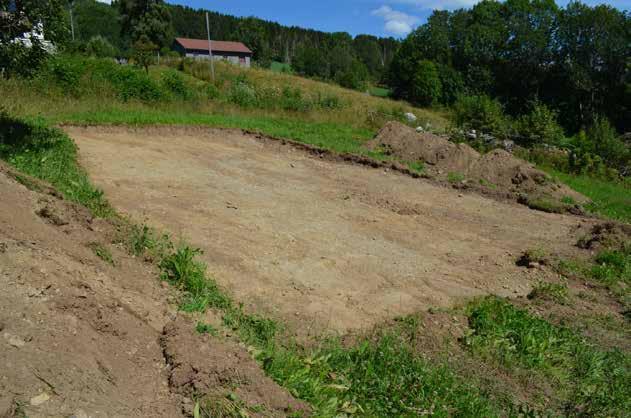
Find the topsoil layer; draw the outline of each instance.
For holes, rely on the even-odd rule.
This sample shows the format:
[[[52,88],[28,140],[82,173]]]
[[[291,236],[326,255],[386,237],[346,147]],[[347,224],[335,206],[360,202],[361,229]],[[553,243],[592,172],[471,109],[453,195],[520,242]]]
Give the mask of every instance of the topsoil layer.
[[[284,318],[299,333],[319,333],[323,328],[340,331],[368,327],[397,315],[408,314],[434,306],[450,306],[472,296],[488,294],[526,295],[539,277],[514,265],[516,259],[525,249],[541,247],[555,251],[579,251],[574,245],[580,234],[586,233],[592,221],[570,216],[537,212],[522,206],[444,187],[382,167],[374,168],[321,158],[287,143],[234,131],[187,127],[156,127],[137,129],[119,127],[65,128],[78,145],[81,162],[117,209],[183,238],[204,250],[204,257],[213,276],[249,309]]]
[[[531,164],[516,157],[504,150],[498,149],[482,155],[465,143],[456,144],[445,138],[429,133],[417,133],[414,129],[397,122],[388,122],[375,138],[367,143],[366,147],[371,150],[378,150],[408,162],[424,162],[427,174],[440,180],[457,179],[458,183],[477,189],[485,189],[489,193],[527,201],[544,200],[555,202],[570,202],[585,203],[588,199],[566,186],[554,182],[547,174],[537,169]]]

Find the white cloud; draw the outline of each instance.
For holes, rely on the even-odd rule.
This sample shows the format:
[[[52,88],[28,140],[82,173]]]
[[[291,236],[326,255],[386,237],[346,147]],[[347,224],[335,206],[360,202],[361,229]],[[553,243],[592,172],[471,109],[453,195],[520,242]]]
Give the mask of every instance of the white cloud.
[[[404,36],[411,32],[416,24],[420,23],[420,18],[395,10],[388,6],[384,5],[370,13],[374,16],[377,16],[383,18],[385,22],[385,30],[388,32],[398,36]]]
[[[105,3],[110,4],[111,4],[111,0],[97,0],[97,2]]]

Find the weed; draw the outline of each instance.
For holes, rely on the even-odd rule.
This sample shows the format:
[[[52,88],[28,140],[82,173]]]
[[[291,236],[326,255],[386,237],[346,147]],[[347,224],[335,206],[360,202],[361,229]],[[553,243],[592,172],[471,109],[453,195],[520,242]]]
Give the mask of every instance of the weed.
[[[217,336],[218,335],[218,331],[215,327],[210,324],[206,324],[201,322],[198,322],[196,326],[196,331],[200,334],[209,334],[213,336]]]
[[[423,162],[418,161],[415,161],[411,162],[407,162],[407,165],[410,170],[420,174],[424,172],[425,168],[425,166]]]
[[[213,394],[205,396],[196,403],[197,416],[194,414],[195,418],[242,418],[249,417],[251,412],[255,412],[233,393],[226,394]]]
[[[578,414],[588,416],[622,416],[628,409],[631,398],[631,388],[627,383],[631,377],[631,356],[615,351],[605,352],[594,348],[573,332],[565,328],[555,326],[542,319],[537,318],[501,299],[494,297],[487,297],[471,304],[469,308],[469,321],[473,332],[465,337],[465,343],[473,351],[488,358],[495,358],[508,367],[521,367],[543,373],[556,384],[560,396],[565,396],[567,409],[570,415]]]
[[[173,253],[165,257],[160,263],[160,267],[162,270],[162,278],[186,293],[181,306],[184,311],[191,312],[202,312],[209,308],[217,308],[221,309],[229,307],[231,303],[230,299],[220,291],[215,281],[211,280],[206,277],[206,265],[194,259],[198,254],[202,254],[200,249],[193,249],[187,246],[182,246]]]
[[[497,187],[498,186],[482,178],[479,179],[479,184],[483,186],[487,187],[491,189],[496,189]]]
[[[454,184],[462,182],[465,178],[465,176],[461,173],[455,172],[452,172],[448,173],[447,179],[450,183]]]
[[[107,247],[100,243],[96,242],[93,242],[88,245],[92,250],[96,256],[100,258],[107,263],[113,266],[115,265],[112,255],[110,251]]]
[[[540,247],[537,247],[526,250],[519,258],[516,263],[518,266],[529,267],[533,264],[538,264],[543,265],[548,264],[548,254],[546,250]]]
[[[247,314],[243,311],[243,307],[240,305],[237,307],[230,307],[224,311],[223,321],[226,326],[238,332],[242,340],[254,345],[261,346],[272,343],[276,335],[278,326],[275,321],[258,315]]]
[[[173,246],[168,235],[164,235],[160,236],[154,229],[145,224],[141,226],[132,223],[125,232],[125,236],[123,240],[131,254],[137,257],[144,255],[150,260],[160,260],[164,258],[168,252],[172,250]]]
[[[568,290],[567,285],[563,284],[552,283],[540,281],[533,289],[528,295],[528,299],[549,300],[556,302],[560,304],[567,304],[569,299]]]
[[[577,204],[576,200],[570,196],[564,196],[563,198],[562,196],[561,202],[564,204],[572,206]]]

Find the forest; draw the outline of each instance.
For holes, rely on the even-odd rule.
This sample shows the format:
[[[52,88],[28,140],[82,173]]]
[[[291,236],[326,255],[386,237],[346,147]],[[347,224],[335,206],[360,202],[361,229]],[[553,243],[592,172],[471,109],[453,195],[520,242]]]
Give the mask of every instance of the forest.
[[[579,2],[572,2],[560,9],[553,0],[508,0],[504,2],[482,1],[472,8],[453,11],[435,11],[426,22],[407,37],[398,51],[388,74],[388,81],[397,96],[422,105],[441,103],[450,105],[462,94],[487,95],[498,98],[510,114],[516,115],[528,112],[534,103],[542,103],[558,112],[561,124],[570,132],[576,132],[581,128],[589,125],[599,116],[608,117],[622,133],[631,130],[631,15],[606,5],[591,7]]]

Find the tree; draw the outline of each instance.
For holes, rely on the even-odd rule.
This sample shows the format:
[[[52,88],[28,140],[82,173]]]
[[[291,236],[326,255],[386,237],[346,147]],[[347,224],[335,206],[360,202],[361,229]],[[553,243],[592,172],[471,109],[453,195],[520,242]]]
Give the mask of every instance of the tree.
[[[410,95],[409,99],[414,103],[423,106],[430,106],[440,100],[442,93],[442,84],[438,72],[437,67],[432,61],[426,60],[422,60],[417,63],[412,79],[412,84],[410,90]]]
[[[0,5],[0,67],[4,68],[6,74],[30,75],[36,71],[47,55],[45,44],[32,37],[30,44],[13,41],[17,38],[41,25],[46,40],[58,44],[62,43],[67,40],[68,28],[65,19],[63,4],[61,0],[18,0],[9,2],[3,1]]]
[[[92,0],[77,0],[73,6],[76,36],[78,40],[86,42],[93,38],[98,36],[102,37],[114,46],[118,48],[122,48],[121,39],[121,30],[119,10],[116,6],[103,3]]]
[[[121,35],[130,39],[133,44],[142,39],[141,43],[146,44],[151,43],[159,49],[171,44],[173,37],[173,30],[168,6],[161,0],[121,0],[118,4],[121,17]]]
[[[108,40],[101,36],[95,36],[88,41],[85,48],[85,52],[89,55],[101,58],[111,57],[115,57],[117,53],[116,49]]]
[[[139,40],[134,43],[133,48],[134,52],[133,56],[136,64],[144,68],[147,74],[149,73],[149,67],[153,62],[153,57],[154,53],[158,50],[158,46],[150,41],[146,36],[142,36]]]

